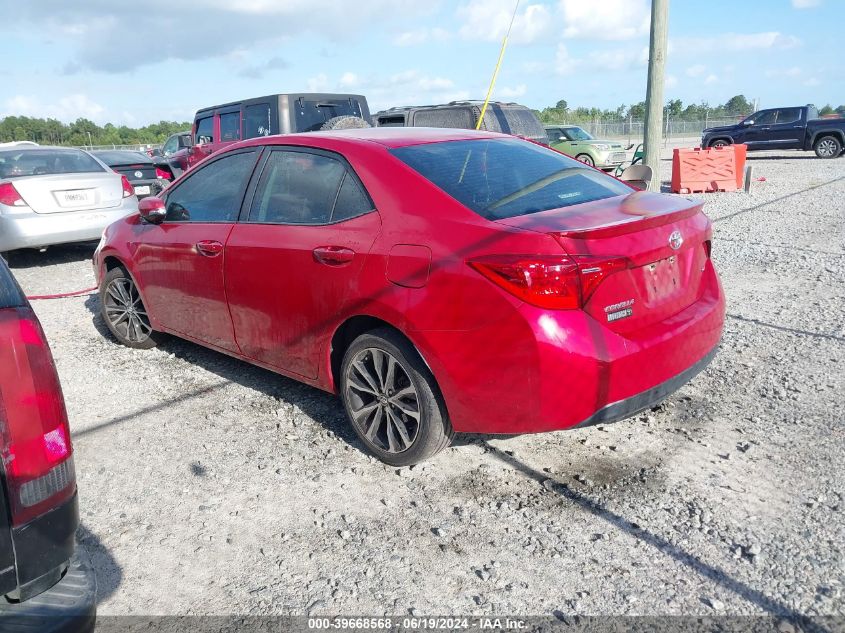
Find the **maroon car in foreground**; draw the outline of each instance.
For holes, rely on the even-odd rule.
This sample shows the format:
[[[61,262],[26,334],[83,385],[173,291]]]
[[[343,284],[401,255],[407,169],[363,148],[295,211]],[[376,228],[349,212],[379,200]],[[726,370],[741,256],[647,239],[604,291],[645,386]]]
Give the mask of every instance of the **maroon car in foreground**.
[[[724,298],[710,255],[711,224],[698,201],[641,191],[544,146],[500,134],[464,130],[388,127],[255,138],[214,154],[157,196],[140,201],[140,212],[108,226],[94,258],[104,318],[114,336],[125,345],[148,349],[168,332],[341,395],[350,422],[366,447],[386,463],[403,466],[425,459],[447,446],[455,432],[518,434],[571,428],[620,420],[661,401],[704,368],[716,352],[723,326]]]

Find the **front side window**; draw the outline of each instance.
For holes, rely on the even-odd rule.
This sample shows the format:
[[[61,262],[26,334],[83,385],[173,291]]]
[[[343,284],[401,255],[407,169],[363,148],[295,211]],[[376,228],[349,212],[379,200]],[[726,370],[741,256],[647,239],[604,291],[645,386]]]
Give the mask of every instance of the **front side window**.
[[[213,117],[206,117],[197,121],[197,128],[196,132],[197,144],[214,143],[213,126]]]
[[[15,150],[0,151],[0,178],[13,178],[25,176],[97,172],[104,172],[102,165],[85,152],[75,149],[19,149]]]
[[[277,126],[273,125],[272,116],[272,111],[270,105],[265,103],[246,106],[244,110],[244,138],[251,138],[267,136],[278,133]]]
[[[769,111],[764,111],[753,117],[753,121],[754,125],[769,125],[774,124],[777,110],[773,110]]]
[[[568,140],[573,141],[586,141],[594,139],[592,136],[580,127],[573,127],[571,128],[564,128],[564,133]]]
[[[393,149],[391,153],[462,204],[483,217],[492,220],[524,215],[632,193],[631,188],[602,172],[586,167],[582,163],[536,144],[516,139],[480,139],[467,141],[450,141],[409,146]]]
[[[177,149],[178,137],[174,136],[168,139],[162,148],[162,152],[166,155],[174,153]]]
[[[558,128],[546,128],[546,132],[550,142],[557,142],[561,140],[562,136],[562,131]]]
[[[220,138],[223,142],[240,140],[240,112],[232,112],[228,113],[220,114]]]
[[[192,175],[169,192],[166,197],[166,222],[234,222],[239,213],[245,187],[255,162],[255,151],[248,151],[229,155],[197,167]]]
[[[307,152],[282,150],[271,153],[262,172],[250,210],[249,221],[257,223],[296,224],[327,224],[359,215],[374,208],[369,198],[341,161],[327,156]]]
[[[800,120],[801,116],[801,112],[799,108],[786,108],[778,111],[777,120],[777,124],[786,124],[796,122]]]

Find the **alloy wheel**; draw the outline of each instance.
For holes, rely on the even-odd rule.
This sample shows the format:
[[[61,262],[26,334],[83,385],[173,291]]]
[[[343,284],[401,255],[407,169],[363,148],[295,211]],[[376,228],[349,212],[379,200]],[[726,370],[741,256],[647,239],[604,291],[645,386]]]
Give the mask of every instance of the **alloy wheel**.
[[[826,158],[831,157],[836,153],[837,149],[837,145],[834,140],[829,138],[825,138],[820,141],[818,145],[818,151],[819,155]]]
[[[142,343],[150,337],[152,330],[147,313],[144,307],[137,288],[132,280],[124,277],[119,277],[114,279],[107,285],[104,297],[105,314],[113,328],[127,340],[133,343]]]
[[[390,453],[400,453],[410,448],[416,439],[420,426],[420,399],[408,373],[394,356],[384,350],[376,348],[365,348],[356,354],[346,371],[346,401],[352,418],[364,437],[376,447]]]

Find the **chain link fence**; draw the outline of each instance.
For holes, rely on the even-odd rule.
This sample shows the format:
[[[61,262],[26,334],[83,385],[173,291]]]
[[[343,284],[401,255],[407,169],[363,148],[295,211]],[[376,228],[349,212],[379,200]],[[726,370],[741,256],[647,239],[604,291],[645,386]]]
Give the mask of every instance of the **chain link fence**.
[[[624,139],[631,143],[641,143],[644,137],[644,121],[632,119],[600,120],[560,122],[561,125],[577,125],[596,138],[605,139]],[[735,124],[739,118],[728,118],[693,120],[680,120],[665,116],[664,121],[664,140],[668,142],[672,139],[700,137],[703,129],[710,127]]]

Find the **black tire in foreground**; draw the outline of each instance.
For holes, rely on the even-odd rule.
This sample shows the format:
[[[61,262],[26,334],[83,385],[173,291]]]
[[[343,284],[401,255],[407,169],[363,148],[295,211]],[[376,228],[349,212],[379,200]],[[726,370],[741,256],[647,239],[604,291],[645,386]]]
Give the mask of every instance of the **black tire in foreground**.
[[[382,328],[363,334],[354,340],[346,351],[341,365],[340,394],[349,419],[357,435],[369,450],[382,461],[393,466],[407,466],[419,463],[433,456],[448,446],[454,436],[445,405],[434,378],[413,345],[397,332],[388,328]]]
[[[360,129],[373,127],[364,118],[348,115],[343,115],[341,116],[333,117],[326,121],[321,128],[321,130],[332,130],[355,129]]]
[[[163,339],[164,335],[153,330],[136,284],[127,271],[121,267],[115,267],[106,274],[100,286],[99,295],[101,306],[101,314],[110,332],[122,344],[128,347],[138,349],[149,349],[154,347]]]
[[[839,157],[843,150],[843,146],[841,142],[836,136],[828,135],[818,138],[814,144],[814,150],[817,157],[826,159]]]

